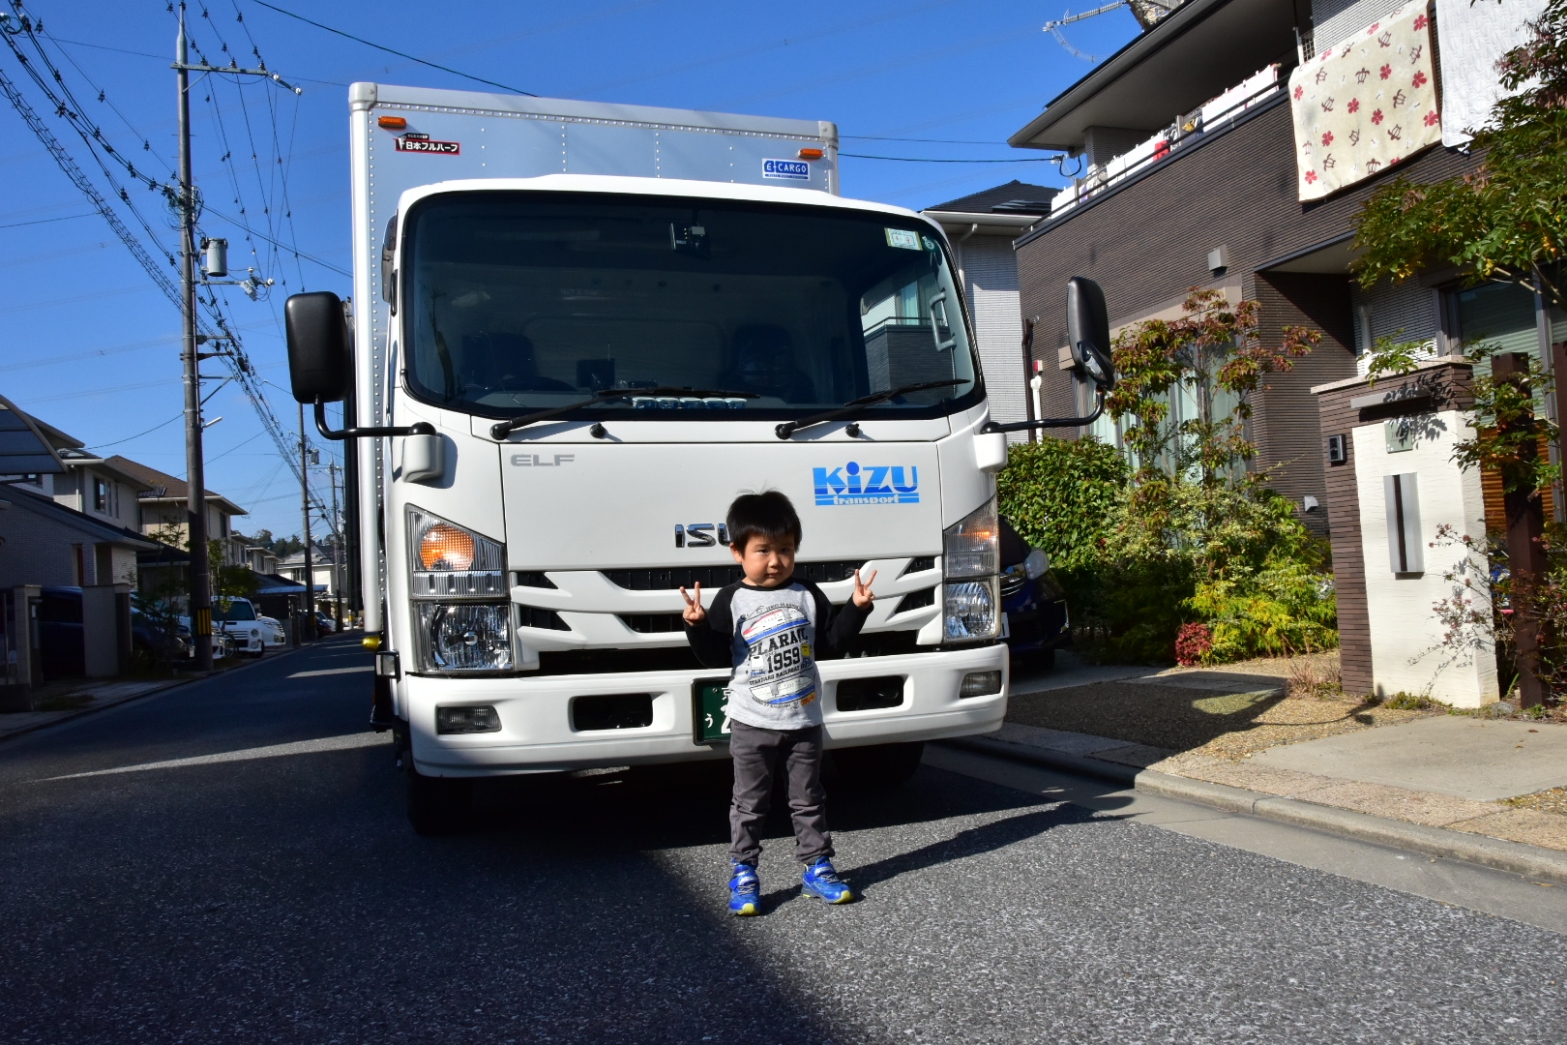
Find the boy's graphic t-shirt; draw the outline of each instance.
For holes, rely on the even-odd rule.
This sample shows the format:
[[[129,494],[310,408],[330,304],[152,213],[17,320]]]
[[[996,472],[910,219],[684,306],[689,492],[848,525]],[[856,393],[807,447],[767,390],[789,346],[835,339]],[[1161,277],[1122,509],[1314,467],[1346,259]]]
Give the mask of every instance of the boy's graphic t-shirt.
[[[700,660],[709,667],[732,666],[728,705],[729,718],[760,728],[795,729],[821,724],[820,678],[815,661],[832,656],[861,629],[870,609],[849,603],[835,610],[816,585],[796,580],[777,588],[756,588],[741,581],[721,588],[701,625],[686,625],[688,640]]]

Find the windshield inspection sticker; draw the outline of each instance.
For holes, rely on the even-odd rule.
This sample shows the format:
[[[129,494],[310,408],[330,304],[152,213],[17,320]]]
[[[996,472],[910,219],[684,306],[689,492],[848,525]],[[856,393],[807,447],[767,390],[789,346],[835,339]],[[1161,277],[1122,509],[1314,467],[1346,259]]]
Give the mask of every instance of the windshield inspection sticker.
[[[460,155],[460,143],[443,141],[436,141],[425,138],[417,138],[409,136],[401,136],[394,139],[396,151],[403,152],[417,152],[450,155]]]
[[[810,167],[808,162],[796,160],[776,159],[763,159],[763,177],[769,179],[776,179],[810,181]]]
[[[891,228],[885,228],[886,239],[889,247],[913,250],[918,251],[922,249],[919,235],[911,230]]]
[[[917,467],[862,465],[853,461],[832,470],[818,467],[813,469],[815,502],[819,506],[878,504],[919,504]]]

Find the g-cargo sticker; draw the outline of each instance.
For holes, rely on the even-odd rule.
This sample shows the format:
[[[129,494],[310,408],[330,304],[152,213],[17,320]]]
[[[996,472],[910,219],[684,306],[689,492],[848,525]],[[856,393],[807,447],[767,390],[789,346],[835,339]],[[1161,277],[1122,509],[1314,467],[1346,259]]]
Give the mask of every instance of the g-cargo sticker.
[[[918,251],[922,249],[919,235],[912,230],[892,228],[885,228],[886,241],[889,247],[914,250]]]
[[[831,469],[818,467],[813,469],[815,502],[819,506],[833,506],[871,504],[914,504],[920,501],[918,471],[916,467],[862,465],[852,461],[840,467]]]
[[[779,159],[763,159],[763,177],[769,179],[778,179],[810,181],[810,166],[806,161]]]
[[[401,136],[394,139],[396,151],[403,152],[415,152],[454,155],[460,154],[460,143],[405,136]]]

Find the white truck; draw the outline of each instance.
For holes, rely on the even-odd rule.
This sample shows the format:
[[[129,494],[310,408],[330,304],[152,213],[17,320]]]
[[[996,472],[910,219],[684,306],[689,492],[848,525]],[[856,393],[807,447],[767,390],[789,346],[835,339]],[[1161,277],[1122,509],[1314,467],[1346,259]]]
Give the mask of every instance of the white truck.
[[[804,521],[798,569],[837,603],[850,597],[853,570],[876,571],[876,606],[852,655],[821,664],[827,741],[843,771],[898,779],[916,769],[923,741],[997,730],[1007,707],[1008,663],[998,591],[997,471],[1006,465],[1006,437],[994,429],[951,252],[938,225],[904,209],[837,196],[837,131],[825,123],[358,83],[350,88],[354,257],[353,314],[330,292],[294,295],[286,306],[292,388],[327,437],[353,440],[366,643],[377,650],[373,725],[394,730],[409,778],[410,818],[421,833],[451,824],[478,777],[725,757],[724,674],[698,665],[682,633],[680,585],[714,590],[739,575],[726,546],[725,508],[740,491],[775,488],[789,495]],[[345,401],[343,429],[330,428],[323,404]]]

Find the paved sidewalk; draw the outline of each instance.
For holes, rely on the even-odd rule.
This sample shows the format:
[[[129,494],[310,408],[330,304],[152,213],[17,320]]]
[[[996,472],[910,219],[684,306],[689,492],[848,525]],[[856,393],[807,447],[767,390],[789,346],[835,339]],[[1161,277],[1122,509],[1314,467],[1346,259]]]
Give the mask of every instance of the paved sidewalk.
[[[1196,752],[1181,753],[1124,740],[1007,722],[997,734],[967,742],[990,752],[1122,782],[1150,791],[1436,855],[1468,860],[1531,876],[1567,882],[1567,816],[1514,806],[1509,800],[1567,784],[1567,726],[1429,716],[1415,721],[1272,748],[1253,757],[1226,759]]]

